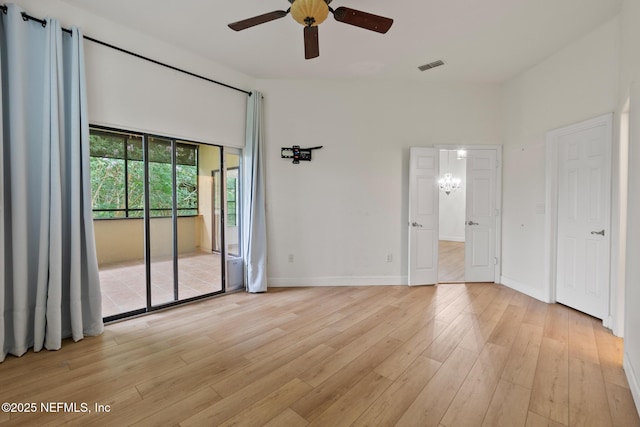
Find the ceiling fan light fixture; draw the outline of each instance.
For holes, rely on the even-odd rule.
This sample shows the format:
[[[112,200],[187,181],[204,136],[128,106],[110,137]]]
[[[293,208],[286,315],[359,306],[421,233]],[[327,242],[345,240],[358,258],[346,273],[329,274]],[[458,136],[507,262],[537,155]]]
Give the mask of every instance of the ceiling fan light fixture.
[[[336,21],[383,34],[387,32],[393,23],[392,19],[345,7],[339,7],[335,10],[329,7],[332,0],[288,0],[292,7],[286,10],[277,10],[228,24],[232,30],[239,31],[282,18],[290,13],[297,22],[304,26],[303,30],[305,53],[305,60],[319,57],[318,25],[326,20],[331,11]]]
[[[295,21],[305,26],[317,26],[327,19],[329,12],[329,8],[327,2],[324,0],[295,0],[291,5],[291,14]]]

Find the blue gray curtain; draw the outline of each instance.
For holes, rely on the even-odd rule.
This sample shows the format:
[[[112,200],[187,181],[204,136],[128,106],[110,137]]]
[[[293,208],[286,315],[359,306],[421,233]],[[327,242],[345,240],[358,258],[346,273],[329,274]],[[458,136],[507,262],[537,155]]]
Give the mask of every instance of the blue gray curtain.
[[[247,291],[254,293],[267,292],[267,250],[265,204],[264,149],[263,98],[260,92],[255,91],[248,97],[246,129],[246,142],[244,151],[243,210],[242,234],[243,238],[243,255],[245,266],[245,282]]]
[[[99,335],[103,330],[100,289],[90,201],[89,142],[82,33],[74,27],[71,34],[63,32],[58,21],[47,18],[45,28],[38,22],[22,20],[20,8],[9,4],[6,13],[0,13],[0,73],[2,102],[0,120],[0,200],[1,204],[0,231],[3,252],[0,263],[0,362],[9,354],[20,356],[33,346],[34,352],[43,349],[60,349],[63,338],[70,337],[77,341],[88,335]]]

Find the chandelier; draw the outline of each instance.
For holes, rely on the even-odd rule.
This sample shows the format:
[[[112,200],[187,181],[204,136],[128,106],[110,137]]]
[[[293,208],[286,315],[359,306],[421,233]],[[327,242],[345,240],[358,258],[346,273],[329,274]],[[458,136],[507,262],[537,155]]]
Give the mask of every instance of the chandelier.
[[[438,179],[439,188],[447,195],[449,195],[453,192],[459,189],[461,184],[461,179],[449,172],[443,174],[441,178]],[[446,169],[450,169],[451,155],[454,151],[452,150],[443,150],[446,154]],[[457,150],[456,155],[456,159],[461,160],[466,159],[466,150]]]
[[[447,195],[459,189],[461,182],[460,178],[455,177],[450,173],[445,173],[438,181],[439,186],[442,191]]]

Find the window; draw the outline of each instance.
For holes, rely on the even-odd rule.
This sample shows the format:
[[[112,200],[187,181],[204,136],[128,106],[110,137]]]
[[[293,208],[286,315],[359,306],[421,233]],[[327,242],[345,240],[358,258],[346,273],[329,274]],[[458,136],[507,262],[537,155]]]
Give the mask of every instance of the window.
[[[140,218],[144,216],[144,155],[142,135],[123,133],[92,128],[90,132],[90,159],[93,213],[95,219],[108,218]],[[150,180],[149,189],[150,215],[154,217],[171,216],[172,212],[173,173],[172,162],[172,140],[149,137],[148,162]],[[176,179],[177,212],[179,216],[197,215],[198,211],[198,146],[175,141],[176,154],[175,181]]]

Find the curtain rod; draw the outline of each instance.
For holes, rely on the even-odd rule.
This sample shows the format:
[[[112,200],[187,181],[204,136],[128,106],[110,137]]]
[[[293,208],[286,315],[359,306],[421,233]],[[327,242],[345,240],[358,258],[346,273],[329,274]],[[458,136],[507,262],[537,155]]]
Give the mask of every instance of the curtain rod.
[[[251,97],[251,92],[230,85],[183,69],[164,63],[128,50],[119,47],[99,40],[86,35],[84,35],[84,39],[118,51],[152,63],[202,80],[244,93]]]
[[[152,63],[196,78],[244,93],[251,97],[251,92],[214,80],[203,76],[153,59],[142,55],[116,46],[96,39],[86,35],[83,35],[84,39],[135,57]],[[39,19],[30,15],[25,12],[20,12],[24,21],[32,20],[39,23],[45,28],[47,24],[46,20]],[[7,5],[0,5],[0,9],[5,15],[7,12]],[[63,31],[71,34],[71,30],[62,27]]]

